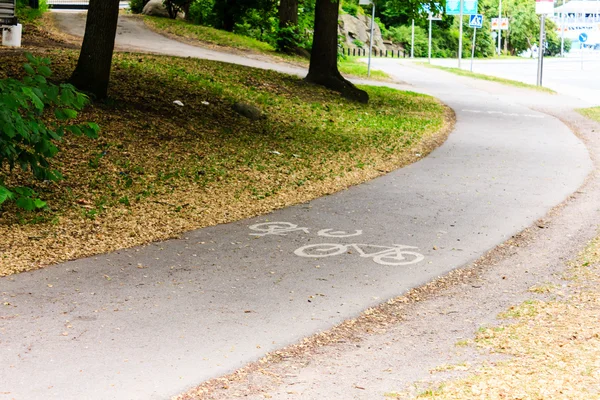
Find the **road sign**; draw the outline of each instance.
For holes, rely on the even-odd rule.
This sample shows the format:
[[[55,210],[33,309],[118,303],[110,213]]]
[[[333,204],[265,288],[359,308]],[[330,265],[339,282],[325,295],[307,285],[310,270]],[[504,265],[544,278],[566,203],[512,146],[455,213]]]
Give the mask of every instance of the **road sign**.
[[[469,20],[469,26],[473,28],[477,28],[481,29],[483,25],[483,15],[479,14],[473,14],[475,15],[470,15]]]
[[[536,14],[553,14],[554,12],[554,0],[536,0]]]
[[[583,32],[585,33],[581,33],[578,38],[581,43],[585,43],[588,39],[588,37],[587,33]]]
[[[492,18],[491,21],[491,27],[492,31],[497,30],[508,30],[509,26],[509,19],[507,18]]]
[[[477,14],[478,10],[478,0],[462,0],[463,4],[463,15],[468,15]],[[446,0],[446,15],[460,15],[460,8],[461,0]]]
[[[443,8],[439,3],[434,3],[434,10],[432,11],[429,5],[430,4],[423,4],[421,7],[422,11],[426,14],[428,14],[428,19],[431,20],[442,20],[442,16]]]

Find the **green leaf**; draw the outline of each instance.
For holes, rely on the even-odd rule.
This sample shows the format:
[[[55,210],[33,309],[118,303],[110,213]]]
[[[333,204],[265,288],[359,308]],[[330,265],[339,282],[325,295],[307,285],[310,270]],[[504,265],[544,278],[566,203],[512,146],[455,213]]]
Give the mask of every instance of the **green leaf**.
[[[35,201],[33,199],[26,197],[19,197],[16,201],[16,205],[20,208],[25,210],[32,211],[36,209]]]
[[[33,68],[30,64],[24,64],[23,67],[27,74],[31,75],[35,75],[35,72]]]
[[[12,192],[2,185],[0,185],[0,204],[1,204],[8,200],[12,200],[14,198],[14,194]]]
[[[76,118],[78,114],[77,111],[70,109],[63,109],[64,114],[68,117],[66,118],[72,119]]]

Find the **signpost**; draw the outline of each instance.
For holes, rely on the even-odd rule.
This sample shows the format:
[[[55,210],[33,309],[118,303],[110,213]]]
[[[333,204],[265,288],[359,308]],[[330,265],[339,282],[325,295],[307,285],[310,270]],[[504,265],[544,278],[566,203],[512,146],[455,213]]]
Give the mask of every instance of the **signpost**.
[[[428,4],[422,5],[422,9],[428,14],[429,25],[428,40],[428,62],[431,63],[432,36],[432,20],[440,20],[443,18],[437,13],[443,8],[437,3],[435,3],[435,14],[430,8]]]
[[[536,0],[536,13],[541,14],[540,33],[540,37],[538,49],[538,62],[537,81],[537,85],[542,86],[543,65],[543,61],[545,49],[545,40],[546,36],[545,31],[545,22],[546,14],[554,14],[554,0]]]
[[[375,6],[375,2],[371,0],[359,0],[359,5],[372,5],[372,16],[371,20],[370,37],[369,51],[368,64],[368,77],[370,77],[371,64],[372,52],[373,42],[374,26]]]
[[[582,32],[578,37],[580,43],[581,51],[581,70],[585,69],[584,68],[583,64],[584,60],[584,44],[588,39],[588,34],[584,32]]]
[[[458,58],[458,68],[461,68],[462,50],[463,24],[463,16],[466,14],[477,14],[478,8],[478,0],[446,0],[446,15],[459,15],[459,35]]]
[[[482,29],[483,25],[483,15],[479,14],[473,14],[475,15],[470,15],[469,20],[469,26],[473,28],[474,28],[473,37],[472,50],[472,54],[470,68],[471,73],[473,70],[473,65],[474,57],[476,42],[476,33],[478,28]]]

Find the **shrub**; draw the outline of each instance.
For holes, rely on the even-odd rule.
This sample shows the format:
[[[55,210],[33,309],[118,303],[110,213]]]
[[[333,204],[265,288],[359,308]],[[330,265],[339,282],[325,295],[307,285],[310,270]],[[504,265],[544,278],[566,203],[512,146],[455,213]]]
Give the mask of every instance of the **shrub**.
[[[146,4],[150,1],[148,0],[131,0],[129,4],[129,7],[132,12],[137,14],[141,13]]]
[[[14,169],[18,167],[25,172],[29,172],[38,180],[56,181],[62,179],[60,172],[52,169],[48,160],[57,154],[58,150],[56,145],[67,132],[77,135],[85,135],[92,138],[96,138],[99,128],[95,123],[69,125],[67,122],[76,118],[79,111],[88,103],[88,98],[69,84],[54,85],[46,80],[51,74],[49,59],[33,57],[31,54],[27,54],[28,63],[24,64],[26,75],[21,81],[10,78],[0,80],[0,205],[8,201],[14,201],[18,207],[27,210],[32,210],[45,207],[46,203],[37,197],[35,191],[27,187],[7,187],[5,176],[15,173]],[[54,119],[48,114],[52,110]]]

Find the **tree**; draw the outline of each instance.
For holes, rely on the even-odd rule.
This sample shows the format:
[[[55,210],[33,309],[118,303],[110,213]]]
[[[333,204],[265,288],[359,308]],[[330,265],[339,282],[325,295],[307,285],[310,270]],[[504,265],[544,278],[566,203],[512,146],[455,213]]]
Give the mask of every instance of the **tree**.
[[[281,0],[279,7],[279,28],[292,27],[298,27],[298,0]]]
[[[70,79],[71,83],[79,89],[92,94],[99,99],[105,98],[107,94],[110,75],[119,10],[119,0],[90,0],[83,43],[77,65]]]
[[[364,91],[359,89],[341,75],[337,67],[338,45],[338,24],[339,0],[317,0],[315,11],[314,36],[308,75],[304,80],[321,85],[341,93],[344,97],[364,103],[368,103],[368,94]]]

